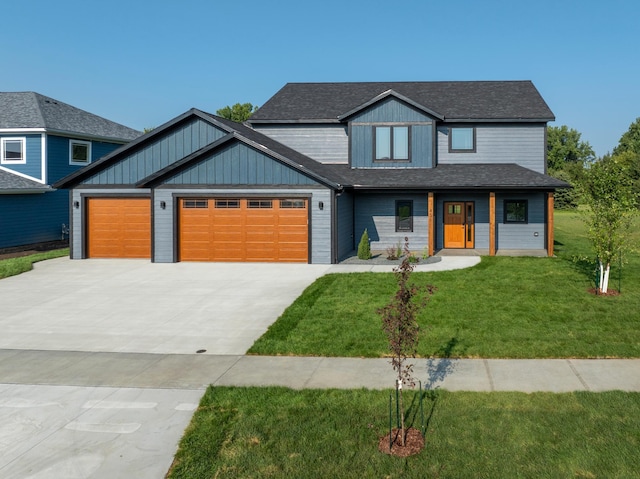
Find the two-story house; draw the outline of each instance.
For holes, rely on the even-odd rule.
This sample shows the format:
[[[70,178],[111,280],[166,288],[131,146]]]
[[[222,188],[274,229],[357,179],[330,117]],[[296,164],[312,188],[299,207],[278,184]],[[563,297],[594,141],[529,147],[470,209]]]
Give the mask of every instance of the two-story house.
[[[55,191],[51,186],[54,182],[94,161],[140,135],[142,133],[35,92],[0,92],[0,248],[28,245],[67,238],[69,221],[68,191]]]
[[[57,183],[53,186],[72,189],[72,258],[105,257],[145,257],[157,262],[194,261],[279,261],[334,263],[353,252],[365,227],[373,250],[384,250],[408,237],[411,248],[431,255],[440,250],[476,250],[490,255],[523,252],[541,255],[553,253],[553,192],[567,184],[546,175],[546,124],[555,117],[530,81],[496,82],[293,83],[285,85],[243,125],[193,109]]]

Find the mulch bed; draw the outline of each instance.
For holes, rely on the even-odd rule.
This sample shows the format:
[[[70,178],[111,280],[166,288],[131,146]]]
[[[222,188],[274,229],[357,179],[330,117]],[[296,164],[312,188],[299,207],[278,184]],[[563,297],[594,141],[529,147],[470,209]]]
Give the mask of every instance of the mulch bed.
[[[26,256],[47,251],[69,247],[69,243],[68,240],[61,240],[57,241],[53,241],[33,244],[0,249],[0,260]]]
[[[594,295],[609,296],[618,296],[620,295],[619,291],[612,289],[608,289],[606,293],[600,292],[602,291],[598,288],[590,288],[588,291],[589,293]]]
[[[401,433],[400,429],[394,428],[391,433],[393,439],[390,446],[390,438],[389,434],[381,438],[380,438],[378,447],[380,452],[400,457],[407,457],[417,454],[423,450],[425,445],[424,439],[420,431],[414,428],[407,428],[406,433],[405,446],[401,446]]]

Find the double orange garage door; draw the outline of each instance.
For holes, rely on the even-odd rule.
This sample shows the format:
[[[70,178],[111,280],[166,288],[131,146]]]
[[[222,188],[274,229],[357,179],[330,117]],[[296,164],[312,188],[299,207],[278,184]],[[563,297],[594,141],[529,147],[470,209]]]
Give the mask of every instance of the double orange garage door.
[[[309,251],[308,218],[308,199],[255,198],[180,198],[178,204],[178,252],[180,261],[292,262],[308,262]],[[151,258],[151,208],[149,198],[88,198],[87,203],[87,256],[95,258]]]

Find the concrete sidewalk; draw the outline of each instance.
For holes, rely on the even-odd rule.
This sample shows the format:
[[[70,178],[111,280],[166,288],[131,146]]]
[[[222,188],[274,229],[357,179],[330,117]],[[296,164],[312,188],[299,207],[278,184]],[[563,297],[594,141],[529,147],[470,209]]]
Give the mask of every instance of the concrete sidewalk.
[[[89,387],[140,388],[196,390],[205,389],[209,384],[225,386],[263,386],[278,385],[296,389],[309,388],[358,388],[379,389],[392,388],[395,376],[387,359],[332,358],[320,357],[275,357],[232,355],[183,355],[52,351],[0,350],[0,382],[7,384],[57,385]],[[556,392],[622,390],[627,391],[640,391],[640,359],[547,359],[525,360],[485,359],[414,359],[415,377],[428,389],[440,388],[456,391],[513,391],[532,392],[539,391]]]

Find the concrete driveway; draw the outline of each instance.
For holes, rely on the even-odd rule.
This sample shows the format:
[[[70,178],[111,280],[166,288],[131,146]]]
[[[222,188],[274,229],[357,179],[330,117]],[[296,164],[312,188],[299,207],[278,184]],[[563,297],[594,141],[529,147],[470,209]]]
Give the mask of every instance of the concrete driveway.
[[[204,349],[207,354],[244,354],[249,347],[305,288],[329,269],[330,265],[284,264],[194,263],[153,264],[146,260],[89,260],[77,261],[61,258],[36,264],[33,271],[0,281],[0,349],[18,349],[175,354],[191,354]]]
[[[284,264],[211,264],[197,263],[153,264],[144,260],[95,260],[75,261],[64,258],[37,263],[33,271],[0,281],[0,472],[0,477],[26,479],[62,478],[69,479],[130,477],[138,479],[163,478],[170,465],[179,441],[208,383],[208,370],[212,380],[230,367],[308,285],[328,270],[331,266]],[[190,369],[198,370],[194,380]]]

